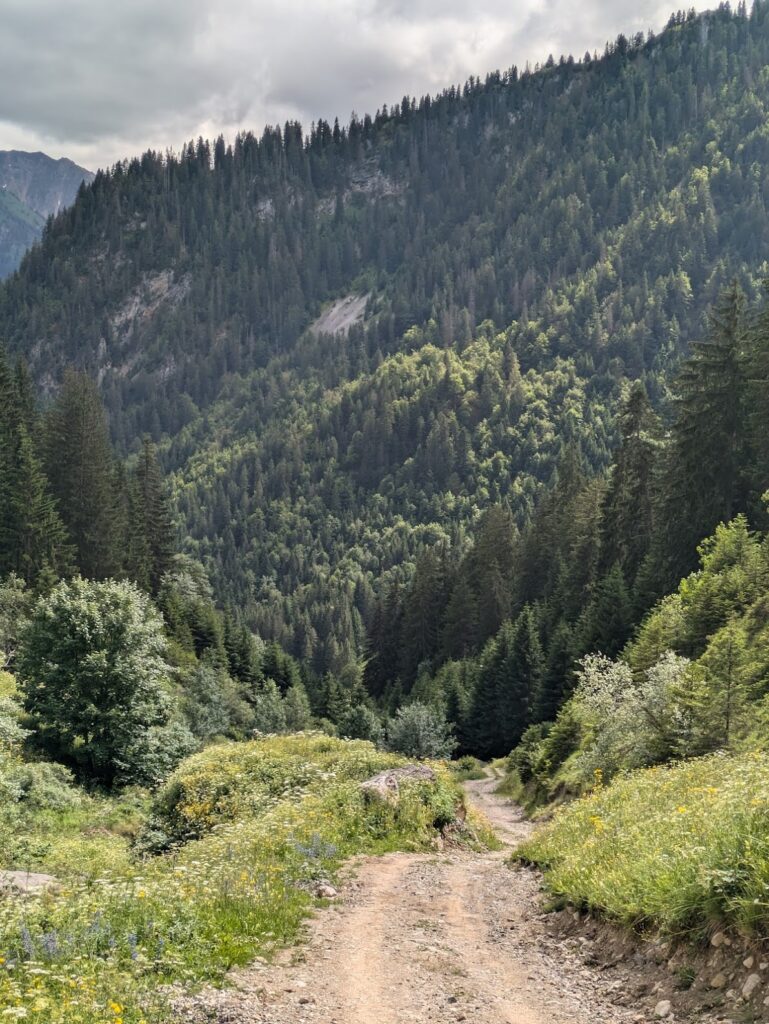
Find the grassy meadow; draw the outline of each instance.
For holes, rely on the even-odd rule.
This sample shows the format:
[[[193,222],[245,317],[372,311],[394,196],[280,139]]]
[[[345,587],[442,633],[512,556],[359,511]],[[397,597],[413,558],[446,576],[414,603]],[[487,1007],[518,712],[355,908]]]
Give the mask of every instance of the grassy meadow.
[[[655,928],[672,935],[702,938],[717,928],[731,928],[750,936],[769,936],[769,754],[758,753],[737,755],[717,754],[669,766],[648,768],[617,777],[609,786],[598,784],[592,793],[562,808],[518,851],[522,858],[544,869],[546,884],[554,899],[592,910],[636,928]]]
[[[312,881],[332,877],[339,864],[352,853],[423,848],[454,815],[459,790],[450,775],[439,768],[438,784],[413,783],[403,788],[398,806],[365,799],[357,783],[384,768],[402,763],[397,756],[380,752],[368,743],[308,734],[213,746],[183,762],[150,804],[145,795],[132,790],[114,799],[83,796],[75,806],[30,817],[25,836],[16,835],[4,863],[56,875],[58,883],[41,895],[0,899],[0,1019],[49,1024],[152,1024],[167,1018],[169,986],[221,982],[227,970],[293,941],[314,903]]]

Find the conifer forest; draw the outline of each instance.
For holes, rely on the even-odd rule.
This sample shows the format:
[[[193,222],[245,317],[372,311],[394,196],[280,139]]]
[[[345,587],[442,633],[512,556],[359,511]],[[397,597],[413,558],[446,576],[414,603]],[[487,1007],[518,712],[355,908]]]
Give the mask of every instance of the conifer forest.
[[[681,832],[670,826],[670,892],[647,862],[657,864],[619,805],[643,819],[669,791],[679,817],[724,776],[729,810],[769,793],[769,2],[674,13],[663,31],[618,37],[600,53],[551,57],[535,67],[513,67],[342,121],[291,122],[126,159],[87,178],[0,287],[0,868],[61,873],[60,836],[103,835],[89,852],[104,877],[134,878],[141,862],[156,915],[102,932],[59,891],[24,924],[0,904],[0,1004],[38,1024],[147,1024],[174,1019],[156,993],[179,980],[215,981],[268,946],[294,941],[308,894],[238,905],[248,940],[220,910],[183,909],[184,939],[161,916],[173,857],[220,863],[228,830],[244,827],[254,848],[294,864],[276,837],[281,813],[314,823],[290,835],[321,864],[426,842],[463,781],[496,771],[503,791],[530,812],[566,807],[522,846],[525,862],[540,866],[555,902],[706,944],[716,926],[768,942],[769,826],[752,811],[728,828],[745,842],[729,851],[706,811],[679,866]],[[446,762],[437,791],[384,824],[349,789],[375,771],[397,770],[401,757]],[[88,947],[82,1002],[41,981],[46,1005],[35,1010],[11,964],[68,963],[77,942]],[[216,933],[210,968],[201,936]]]

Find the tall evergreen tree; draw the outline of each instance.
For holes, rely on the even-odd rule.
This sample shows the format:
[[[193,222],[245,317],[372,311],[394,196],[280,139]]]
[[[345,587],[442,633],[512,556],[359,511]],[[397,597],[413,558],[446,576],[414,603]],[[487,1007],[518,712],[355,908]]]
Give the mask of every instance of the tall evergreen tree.
[[[615,454],[603,507],[600,568],[605,573],[615,564],[619,564],[627,582],[633,582],[651,543],[653,528],[654,475],[661,444],[661,429],[658,418],[652,409],[643,384],[637,381],[632,387],[618,417],[621,441]]]
[[[95,384],[85,375],[67,370],[59,396],[48,414],[45,425],[45,461],[47,473],[63,521],[74,546],[76,564],[82,575],[88,578],[103,579],[117,574],[122,561],[116,527],[117,517],[113,457],[109,439],[105,413]]]
[[[12,470],[10,521],[14,525],[9,553],[12,571],[30,583],[35,582],[43,572],[47,571],[55,577],[65,574],[71,566],[71,550],[65,528],[60,517],[26,427],[20,426]]]
[[[42,571],[47,571],[55,576],[66,572],[70,565],[70,554],[66,533],[44,474],[31,434],[34,424],[34,409],[26,378],[22,372],[12,375],[4,356],[0,352],[0,573],[14,572],[28,582],[35,582]]]
[[[157,594],[162,578],[171,566],[175,547],[173,522],[161,470],[157,458],[155,446],[149,438],[144,437],[141,453],[129,487],[128,549],[130,553],[129,575],[152,593]]]
[[[533,701],[542,684],[543,660],[534,611],[527,605],[514,623],[508,621],[485,647],[480,659],[477,682],[469,715],[469,731],[475,751],[483,757],[500,756],[510,752],[520,738],[531,719]]]
[[[764,305],[749,325],[746,364],[746,395],[748,455],[750,466],[750,510],[755,521],[765,516],[763,496],[769,489],[769,444],[767,440],[769,433],[769,278],[764,283]]]
[[[735,283],[722,296],[718,308],[712,313],[708,341],[693,344],[691,356],[684,364],[676,383],[676,417],[664,470],[655,533],[655,556],[659,570],[661,591],[670,589],[696,565],[697,545],[714,530],[718,522],[726,522],[746,508],[749,488],[746,476],[746,442],[745,373],[746,331],[744,295]]]
[[[535,696],[533,719],[538,722],[546,722],[554,720],[560,707],[573,688],[575,676],[577,645],[573,629],[567,621],[560,620],[549,635],[545,662],[540,686]]]

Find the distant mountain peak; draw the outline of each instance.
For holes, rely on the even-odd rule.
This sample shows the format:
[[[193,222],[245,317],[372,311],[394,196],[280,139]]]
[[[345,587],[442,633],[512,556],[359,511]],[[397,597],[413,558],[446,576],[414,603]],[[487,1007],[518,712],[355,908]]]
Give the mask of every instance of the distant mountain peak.
[[[0,278],[5,277],[16,269],[25,253],[39,238],[46,220],[72,203],[82,182],[90,182],[95,175],[65,157],[53,158],[39,151],[32,153],[16,150],[0,151]]]

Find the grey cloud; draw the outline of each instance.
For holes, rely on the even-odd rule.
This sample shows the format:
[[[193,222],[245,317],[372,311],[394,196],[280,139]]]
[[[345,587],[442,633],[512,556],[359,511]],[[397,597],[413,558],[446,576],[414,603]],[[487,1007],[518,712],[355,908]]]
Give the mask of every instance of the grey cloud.
[[[655,0],[478,0],[472,6],[459,0],[222,0],[73,0],[0,0],[0,149],[24,139],[57,155],[64,154],[96,166],[147,147],[175,146],[199,133],[232,135],[236,130],[294,117],[306,121],[374,110],[407,94],[421,95],[495,68],[544,60],[547,55],[601,49],[607,39],[664,24],[670,7]]]

